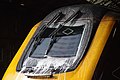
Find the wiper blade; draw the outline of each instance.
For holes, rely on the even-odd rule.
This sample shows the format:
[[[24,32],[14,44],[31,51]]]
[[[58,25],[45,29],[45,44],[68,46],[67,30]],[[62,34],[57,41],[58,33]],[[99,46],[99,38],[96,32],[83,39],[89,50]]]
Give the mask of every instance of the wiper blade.
[[[78,10],[78,11],[70,16],[64,23],[64,24],[68,23],[71,19],[76,19],[78,17],[79,19],[79,15],[82,15],[80,10]]]
[[[63,19],[64,16],[65,18],[65,13],[64,15],[61,11],[59,14],[61,15],[55,20],[54,24],[53,29],[54,27],[55,26],[56,26],[61,19]]]
[[[48,50],[47,50],[46,55],[48,55],[49,52],[51,49],[54,43],[56,43],[60,39],[60,36],[57,41],[55,36],[57,35],[57,33],[63,26],[64,25],[69,22],[71,19],[74,19],[74,18],[77,19],[83,15],[81,14],[80,10],[77,11],[76,13],[73,14],[62,25],[59,25],[59,27],[56,29],[49,36],[52,37],[52,41],[50,43]],[[80,14],[80,15],[79,15]],[[80,15],[81,15],[81,16]]]
[[[79,18],[84,14],[79,10],[73,20],[72,20],[70,25],[74,25]]]
[[[34,51],[37,48],[38,45],[42,43],[42,41],[44,41],[44,39],[40,38],[40,36],[42,36],[44,31],[47,29],[47,26],[50,26],[54,21],[57,22],[58,20],[62,19],[63,16],[65,15],[62,12],[59,12],[59,14],[57,14],[52,18],[52,20],[47,23],[47,26],[45,25],[41,28],[41,30],[40,30],[41,32],[39,32],[40,33],[35,36],[35,40],[36,40],[35,44],[33,46],[32,50],[31,50],[30,56]],[[37,40],[36,40],[37,39]]]
[[[39,32],[39,34],[38,33],[36,37],[39,37],[44,34],[42,34],[48,27],[47,26],[50,26],[52,23],[56,23],[57,21],[60,20],[61,18],[63,18],[64,14],[62,12],[60,12],[53,17],[52,20],[49,21],[46,25],[43,25],[43,27],[40,30],[41,32]],[[48,25],[46,26],[46,25]],[[55,22],[54,22],[55,21]]]
[[[58,13],[60,14],[56,14],[52,20],[48,23],[47,22],[47,26],[50,26],[54,21],[57,22],[64,17],[64,14],[61,12]]]
[[[64,25],[69,22],[71,19],[74,19],[74,20],[81,17],[80,15],[82,15],[79,9],[77,12],[71,15],[66,21],[59,25],[59,27],[52,32],[49,36],[54,36],[63,26]],[[80,14],[80,15],[79,14]]]

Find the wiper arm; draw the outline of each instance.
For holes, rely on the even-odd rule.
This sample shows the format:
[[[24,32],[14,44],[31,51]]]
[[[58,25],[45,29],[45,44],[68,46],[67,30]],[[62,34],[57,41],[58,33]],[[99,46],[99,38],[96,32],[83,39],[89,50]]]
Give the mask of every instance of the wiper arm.
[[[79,10],[77,13],[79,14],[76,14],[76,15],[73,20],[72,20],[70,25],[74,25],[77,20],[84,14]]]
[[[81,11],[79,9],[78,11],[70,16],[64,23],[64,24],[68,23],[71,19],[76,19],[78,17],[79,19],[82,15]]]
[[[59,22],[57,21],[63,18],[64,16],[65,15],[61,12],[58,13],[60,14],[56,14],[53,19],[49,22],[48,21],[47,26],[50,26],[55,20],[55,23]],[[40,31],[39,36],[36,36],[38,40],[37,41],[37,45],[41,43],[43,43],[41,42],[45,39],[41,39],[40,36],[42,36],[42,34],[47,28],[44,24],[45,27],[42,31],[41,29],[42,33]]]
[[[64,25],[69,22],[72,18],[74,20],[77,19],[81,17],[80,15],[82,15],[79,9],[77,12],[71,15],[66,21],[59,25],[59,27],[56,29],[49,36],[54,36],[63,26]],[[79,14],[80,14],[80,15]]]
[[[57,33],[63,26],[64,25],[70,21],[71,19],[75,20],[73,19],[77,19],[81,17],[82,15],[79,9],[77,12],[73,14],[61,25],[58,25],[60,26],[49,35],[51,38],[52,36],[52,41],[51,41],[48,49],[46,53],[47,56],[52,47],[54,43],[55,43],[61,38],[59,37],[57,41],[55,35],[56,37]]]
[[[33,46],[32,50],[31,51],[30,55],[34,52],[35,49],[37,48],[38,45],[42,43],[42,41],[44,41],[44,39],[40,38],[40,36],[42,36],[44,31],[47,29],[46,25],[44,25],[41,29],[41,30],[40,30],[41,32],[39,32],[40,33],[35,36],[35,39],[36,41],[35,44]],[[53,17],[52,20],[47,23],[47,26],[50,26],[54,21],[56,22],[64,17],[64,14],[62,12],[59,12],[59,14],[57,14]],[[37,40],[36,39],[37,39]]]
[[[51,21],[50,21],[39,30],[42,32],[38,32],[40,33],[35,36],[36,37],[40,37],[40,36],[44,34],[42,34],[48,27],[46,26],[50,26],[54,21],[56,22],[61,19],[64,15],[62,12],[60,12],[54,16]]]

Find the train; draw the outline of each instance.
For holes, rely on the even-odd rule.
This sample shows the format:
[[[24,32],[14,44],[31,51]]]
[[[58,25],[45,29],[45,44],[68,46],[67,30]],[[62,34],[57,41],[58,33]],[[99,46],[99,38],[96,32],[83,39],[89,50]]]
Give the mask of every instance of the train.
[[[77,5],[67,6],[57,9],[49,14],[41,21],[34,26],[29,33],[21,46],[11,62],[6,71],[2,79],[3,80],[92,80],[95,71],[106,44],[113,30],[115,30],[116,23],[118,22],[120,17],[119,13],[116,12],[110,9],[106,8],[105,7],[91,4],[79,4],[81,5]]]

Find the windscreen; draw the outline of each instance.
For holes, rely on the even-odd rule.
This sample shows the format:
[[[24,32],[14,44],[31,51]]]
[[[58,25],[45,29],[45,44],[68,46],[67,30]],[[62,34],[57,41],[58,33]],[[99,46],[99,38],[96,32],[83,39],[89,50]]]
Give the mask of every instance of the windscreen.
[[[80,62],[81,58],[82,59],[86,49],[92,32],[93,26],[93,17],[92,10],[94,10],[92,6],[85,6],[82,5],[78,6],[74,6],[64,7],[55,11],[50,14],[44,19],[43,19],[41,24],[40,25],[37,29],[30,41],[25,49],[21,58],[17,66],[17,71],[20,71],[24,73],[25,75],[30,76],[36,76],[49,75],[53,74],[60,73],[73,70],[77,67]],[[32,68],[32,72],[30,71]]]
[[[84,29],[84,25],[80,26],[62,26],[62,28],[58,31],[57,32],[55,37],[54,35],[54,41],[51,47],[51,43],[53,39],[53,37],[49,36],[52,32],[56,30],[56,28],[47,28],[43,33],[43,36],[41,36],[42,42],[38,45],[37,46],[35,50],[31,53],[30,57],[39,57],[37,58],[41,57],[45,57],[43,56],[47,54],[48,56],[55,57],[66,57],[75,56],[76,54],[76,52],[78,48],[78,46],[80,42],[82,34]],[[44,34],[45,33],[47,32],[47,34]]]

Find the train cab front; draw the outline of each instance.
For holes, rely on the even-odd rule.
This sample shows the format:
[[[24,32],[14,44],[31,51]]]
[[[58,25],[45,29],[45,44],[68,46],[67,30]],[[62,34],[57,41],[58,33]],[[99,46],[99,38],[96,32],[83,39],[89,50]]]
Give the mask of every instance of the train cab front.
[[[89,80],[91,79],[100,56],[108,38],[113,26],[115,22],[115,18],[112,13],[108,14],[107,14],[109,10],[105,8],[98,6],[94,5],[82,4],[84,5],[79,5],[64,7],[58,9],[54,11],[44,18],[41,22],[34,26],[23,43],[22,45],[13,59],[6,72],[3,78],[3,80]]]

